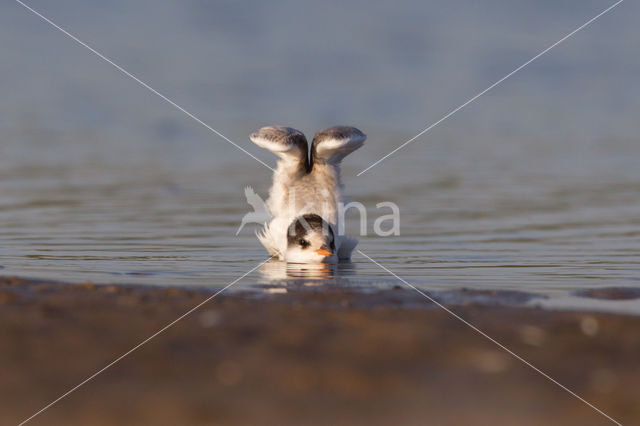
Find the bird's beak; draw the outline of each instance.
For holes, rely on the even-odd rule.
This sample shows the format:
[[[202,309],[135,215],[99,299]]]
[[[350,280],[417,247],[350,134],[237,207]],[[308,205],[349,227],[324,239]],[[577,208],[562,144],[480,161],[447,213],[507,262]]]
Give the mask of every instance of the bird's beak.
[[[314,251],[318,254],[324,256],[332,256],[333,254],[328,248],[326,245],[322,245],[320,249]]]

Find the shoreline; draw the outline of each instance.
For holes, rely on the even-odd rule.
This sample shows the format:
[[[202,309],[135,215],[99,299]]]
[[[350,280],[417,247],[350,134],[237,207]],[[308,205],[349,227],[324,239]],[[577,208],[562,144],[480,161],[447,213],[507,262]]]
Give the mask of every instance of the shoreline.
[[[336,286],[307,287],[293,286],[285,291],[277,290],[221,294],[31,421],[35,424],[212,424],[425,424],[538,424],[545,422],[580,425],[609,423],[603,416],[415,292],[401,287],[367,292]],[[2,424],[20,422],[211,295],[216,290],[150,286],[72,284],[0,276],[0,393],[3,397]],[[441,303],[621,423],[640,422],[640,406],[634,390],[640,382],[640,316],[586,312],[567,312],[474,303],[472,298],[459,305],[445,300]],[[479,291],[477,301],[488,295]]]

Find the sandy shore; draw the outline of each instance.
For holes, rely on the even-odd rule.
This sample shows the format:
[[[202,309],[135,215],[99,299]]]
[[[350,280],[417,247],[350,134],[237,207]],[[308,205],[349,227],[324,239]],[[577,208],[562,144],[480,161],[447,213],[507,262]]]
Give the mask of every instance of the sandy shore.
[[[409,290],[401,289],[365,293],[333,287],[321,287],[278,294],[222,294],[31,421],[35,424],[152,424],[156,425],[245,424],[439,424],[602,425],[612,422],[463,324]],[[17,424],[209,296],[211,291],[145,287],[75,285],[0,278],[0,424]],[[559,312],[466,304],[452,309],[624,425],[640,423],[640,318],[631,316]]]

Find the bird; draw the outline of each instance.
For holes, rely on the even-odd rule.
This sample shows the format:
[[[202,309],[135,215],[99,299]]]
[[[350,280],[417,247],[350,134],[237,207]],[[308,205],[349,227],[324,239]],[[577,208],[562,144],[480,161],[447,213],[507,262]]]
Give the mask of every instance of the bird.
[[[272,257],[290,263],[335,263],[350,259],[352,251],[358,243],[357,239],[344,235],[344,226],[340,212],[340,203],[344,202],[340,165],[344,157],[361,147],[367,136],[357,128],[348,126],[335,126],[315,133],[310,150],[305,135],[297,129],[283,126],[266,126],[251,134],[249,140],[279,157],[266,205],[273,218],[255,234]]]
[[[253,189],[250,185],[245,188],[245,194],[247,202],[251,205],[254,211],[248,213],[243,216],[241,223],[236,233],[236,237],[240,232],[247,223],[256,223],[261,224],[269,220],[271,216],[265,202],[263,200]]]

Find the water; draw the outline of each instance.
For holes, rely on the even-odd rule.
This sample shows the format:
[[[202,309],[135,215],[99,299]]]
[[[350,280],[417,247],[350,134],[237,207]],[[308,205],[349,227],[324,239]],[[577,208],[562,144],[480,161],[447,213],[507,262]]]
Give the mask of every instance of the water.
[[[608,6],[608,2],[573,2],[530,5],[525,2],[450,2],[350,3],[306,4],[282,2],[268,8],[257,2],[213,4],[204,2],[103,3],[68,1],[56,5],[34,0],[31,5],[271,165],[273,157],[250,144],[248,134],[262,125],[279,123],[297,127],[309,134],[337,123],[355,124],[370,136],[364,148],[345,160],[344,177],[348,196],[368,206],[368,235],[360,238],[359,249],[419,288],[445,290],[464,288],[519,290],[553,296],[554,304],[580,289],[596,287],[640,287],[640,142],[636,136],[640,89],[635,82],[640,60],[634,53],[640,33],[632,17],[638,6],[627,2],[544,57],[360,177],[355,174]],[[270,171],[114,69],[18,5],[10,2],[0,5],[0,52],[4,59],[0,74],[0,253],[1,274],[69,281],[223,287],[267,258],[249,226],[235,236],[241,218],[249,209],[242,189],[251,184],[263,197],[269,189]],[[334,270],[269,264],[233,286],[243,290],[285,279],[371,288],[398,284],[397,279],[356,253],[352,263]],[[373,236],[373,220],[389,211],[375,207],[381,201],[394,201],[401,209],[401,236]],[[640,305],[619,301],[602,309],[640,313]],[[591,306],[592,300],[581,298],[561,306]],[[358,230],[353,217],[349,229]]]

